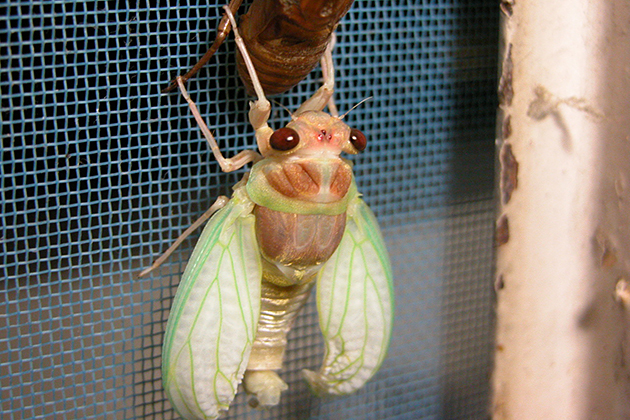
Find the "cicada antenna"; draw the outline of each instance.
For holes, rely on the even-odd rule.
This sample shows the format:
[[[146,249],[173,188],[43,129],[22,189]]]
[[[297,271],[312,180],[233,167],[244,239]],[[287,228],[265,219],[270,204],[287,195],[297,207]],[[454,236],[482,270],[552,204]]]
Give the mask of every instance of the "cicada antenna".
[[[272,102],[276,105],[280,106],[282,108],[290,115],[292,119],[295,119],[294,114],[285,106],[281,103],[273,99],[271,99],[271,103]]]
[[[370,100],[374,98],[371,96],[362,100],[341,116],[338,118],[341,120],[345,118],[349,113],[358,107],[365,102],[369,101]]]

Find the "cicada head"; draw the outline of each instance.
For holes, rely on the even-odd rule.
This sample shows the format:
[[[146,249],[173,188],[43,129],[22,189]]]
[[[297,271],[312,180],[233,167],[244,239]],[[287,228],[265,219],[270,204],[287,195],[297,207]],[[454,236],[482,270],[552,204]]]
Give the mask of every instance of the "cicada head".
[[[337,158],[343,152],[355,154],[364,150],[366,146],[366,138],[359,130],[351,128],[338,117],[332,116],[324,112],[314,111],[307,111],[293,118],[286,126],[275,131],[268,130],[258,140],[259,146],[264,157],[322,158]]]

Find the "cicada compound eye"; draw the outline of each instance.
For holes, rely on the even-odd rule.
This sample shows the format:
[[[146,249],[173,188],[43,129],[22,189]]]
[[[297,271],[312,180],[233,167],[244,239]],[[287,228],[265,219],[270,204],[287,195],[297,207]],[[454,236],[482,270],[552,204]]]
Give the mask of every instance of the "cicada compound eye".
[[[360,130],[356,129],[351,129],[350,136],[350,141],[351,143],[358,152],[360,152],[364,151],[367,145],[367,139],[366,137]]]
[[[299,143],[299,136],[297,132],[293,129],[288,127],[284,127],[277,130],[271,135],[270,140],[270,146],[274,149],[280,151],[287,151],[292,149],[296,147]]]

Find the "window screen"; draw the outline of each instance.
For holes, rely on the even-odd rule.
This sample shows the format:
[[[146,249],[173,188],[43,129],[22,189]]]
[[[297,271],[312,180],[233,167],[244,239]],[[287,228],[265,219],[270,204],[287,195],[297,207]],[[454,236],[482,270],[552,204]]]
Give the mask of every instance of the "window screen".
[[[142,280],[136,276],[221,195],[228,195],[245,170],[222,174],[181,95],[159,93],[173,77],[191,68],[213,40],[223,5],[214,1],[69,1],[5,0],[0,5],[2,162],[1,191],[0,383],[2,419],[177,419],[161,388],[160,360],[163,331],[179,278],[200,232],[190,237],[160,269]],[[265,411],[251,410],[242,391],[226,417],[232,419],[446,419],[487,417],[492,334],[493,186],[495,99],[499,15],[496,1],[357,0],[339,26],[335,52],[337,104],[342,113],[369,96],[373,98],[352,111],[345,121],[367,134],[368,151],[352,158],[360,191],[380,221],[394,266],[396,301],[395,325],[389,354],[378,374],[356,395],[322,400],[310,394],[299,370],[318,368],[324,351],[313,297],[292,329],[282,377],[290,385],[278,407]],[[235,69],[235,46],[231,37],[203,70],[187,85],[226,156],[256,145],[247,119],[248,100]],[[297,87],[272,99],[293,111],[320,85],[321,72],[317,69]],[[274,103],[271,124],[277,128],[289,120],[288,112]]]

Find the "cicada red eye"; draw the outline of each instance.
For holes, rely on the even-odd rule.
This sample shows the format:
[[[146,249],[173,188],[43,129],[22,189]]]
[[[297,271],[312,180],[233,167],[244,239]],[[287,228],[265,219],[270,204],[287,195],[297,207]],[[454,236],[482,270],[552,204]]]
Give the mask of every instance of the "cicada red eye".
[[[351,129],[350,136],[350,141],[354,147],[358,152],[364,151],[367,145],[367,140],[365,136],[360,130],[356,129]]]
[[[290,150],[297,146],[299,142],[299,136],[297,132],[293,129],[288,127],[284,127],[277,130],[271,135],[270,140],[270,145],[273,149],[281,151],[285,151]]]

